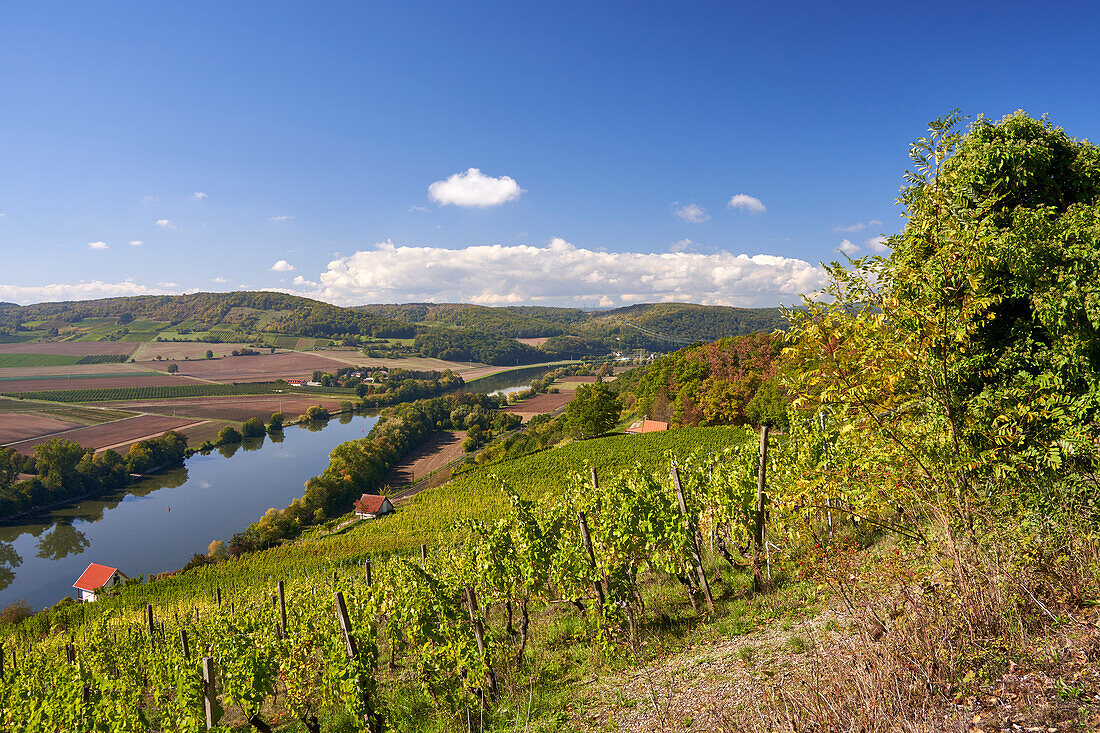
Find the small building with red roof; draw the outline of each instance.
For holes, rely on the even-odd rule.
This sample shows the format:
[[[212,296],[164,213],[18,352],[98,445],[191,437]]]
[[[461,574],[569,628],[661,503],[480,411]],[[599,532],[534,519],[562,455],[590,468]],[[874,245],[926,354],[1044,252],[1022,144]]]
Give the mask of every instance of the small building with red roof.
[[[360,518],[371,519],[394,511],[394,507],[387,497],[383,496],[364,493],[354,504],[355,515]]]
[[[116,586],[129,577],[116,568],[98,564],[92,562],[72,587],[81,591],[81,600],[85,602],[95,601],[99,592]]]
[[[624,431],[629,434],[638,434],[665,431],[669,429],[668,422],[645,419],[634,422]]]

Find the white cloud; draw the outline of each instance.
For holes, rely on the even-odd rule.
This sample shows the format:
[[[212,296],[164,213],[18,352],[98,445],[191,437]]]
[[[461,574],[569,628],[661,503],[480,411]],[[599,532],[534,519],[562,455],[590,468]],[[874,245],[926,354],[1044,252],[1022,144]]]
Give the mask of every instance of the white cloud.
[[[849,239],[843,239],[837,248],[839,251],[848,256],[852,256],[860,251],[860,246],[853,244]]]
[[[887,243],[887,238],[884,236],[878,236],[867,239],[865,245],[874,252],[881,254],[890,250],[890,247]]]
[[[211,282],[222,284],[229,282],[228,278],[220,276],[216,276],[211,278]]]
[[[156,202],[159,200],[158,197],[150,195],[144,195],[140,202],[143,205],[148,205]]]
[[[319,283],[305,279],[302,275],[298,275],[293,278],[292,283],[297,286],[301,286],[318,287]]]
[[[109,245],[105,242],[101,241],[94,241],[88,243],[88,248],[95,250],[105,250],[109,249]]]
[[[687,250],[694,244],[692,240],[688,238],[684,238],[673,243],[669,246],[669,252],[682,252]]]
[[[191,196],[195,200],[202,200],[207,198],[207,194],[203,192],[196,192]]]
[[[26,304],[42,302],[63,301],[139,295],[172,294],[164,289],[145,286],[128,279],[121,282],[111,283],[98,280],[73,283],[57,283],[35,286],[8,285],[0,284],[0,300]]]
[[[429,212],[430,210],[426,207],[414,205],[414,206],[409,207],[408,212]]]
[[[0,212],[0,218],[4,218],[6,215],[6,213]]]
[[[851,233],[858,232],[870,227],[874,227],[883,225],[881,221],[873,219],[867,222],[858,222],[848,225],[840,225],[833,227],[834,232],[847,233]]]
[[[278,272],[286,272],[293,271],[297,268],[285,260],[279,260],[273,264],[269,271]]]
[[[548,246],[490,245],[453,249],[419,246],[397,246],[388,241],[330,262],[315,296],[342,304],[421,301],[468,302],[490,305],[533,303],[590,306],[662,301],[677,301],[746,306],[793,302],[799,294],[816,292],[826,281],[822,269],[805,261],[769,255],[673,253],[602,252],[576,247],[556,237]]]
[[[163,218],[156,221],[155,224],[159,227],[163,229],[175,229],[177,228],[169,219]]]
[[[731,197],[726,208],[731,208],[744,209],[752,213],[762,213],[766,212],[766,208],[760,199],[743,193],[739,193]]]
[[[131,240],[130,242],[129,240],[129,245],[133,247],[139,247],[143,245],[145,241],[139,240]]]
[[[179,284],[172,282],[167,282],[161,281],[163,282],[158,282],[158,285],[165,288],[169,288],[174,289],[179,288]]]
[[[682,206],[673,212],[685,222],[694,223],[703,223],[711,218],[704,208],[693,203]]]
[[[279,215],[270,218],[270,222],[279,222],[286,221],[294,219],[294,216],[288,215]]]
[[[508,176],[503,176],[496,178],[484,175],[478,168],[471,168],[463,173],[456,173],[445,180],[433,182],[429,187],[428,194],[430,199],[442,205],[454,205],[464,207],[488,207],[500,205],[518,199],[524,191],[515,180]]]

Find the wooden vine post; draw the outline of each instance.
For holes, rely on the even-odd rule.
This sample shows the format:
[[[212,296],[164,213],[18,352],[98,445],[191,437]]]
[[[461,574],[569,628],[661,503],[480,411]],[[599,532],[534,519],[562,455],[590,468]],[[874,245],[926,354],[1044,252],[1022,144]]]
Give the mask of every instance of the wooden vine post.
[[[147,604],[146,613],[146,618],[149,636],[150,647],[155,646],[155,628],[153,608],[151,604]]]
[[[674,464],[671,469],[673,482],[684,527],[689,539],[689,547],[694,568],[700,587],[703,591],[709,611],[714,613],[714,602],[702,562],[695,529],[689,515],[682,489],[678,469]]]
[[[372,585],[372,571],[370,558],[365,561],[364,571],[365,575],[365,585],[367,589],[370,589]]]
[[[477,604],[474,588],[467,586],[464,591],[470,619],[479,651],[486,667],[485,684],[491,697],[496,700],[498,692],[496,679],[484,640],[483,628],[480,620],[477,616]]]
[[[216,698],[214,667],[214,661],[212,657],[204,657],[202,662],[203,691],[205,722],[207,731],[213,729],[220,717]]]
[[[595,560],[593,547],[587,523],[585,512],[581,511],[578,514],[578,522],[584,547],[588,556],[592,570],[596,572],[598,568]],[[602,584],[598,578],[593,580],[593,587],[596,593],[600,609],[600,613],[604,613],[605,599]]]
[[[282,637],[287,637],[287,620],[285,600],[285,595],[284,580],[278,580],[277,587],[278,605],[280,616],[280,633]]]
[[[766,424],[761,427],[755,514],[755,524],[753,538],[754,554],[753,559],[754,591],[759,592],[763,591],[762,561],[765,539],[765,515],[767,458],[769,426]]]
[[[190,653],[187,633],[185,629],[181,628],[179,631],[179,635],[183,657],[185,661],[190,661]]]
[[[337,615],[345,641],[348,658],[354,663],[358,660],[358,651],[349,615],[346,606],[344,596],[341,591],[335,591],[334,596]],[[381,733],[382,726],[380,716],[376,715],[367,691],[362,689],[363,702],[366,712],[364,719],[368,733]]]

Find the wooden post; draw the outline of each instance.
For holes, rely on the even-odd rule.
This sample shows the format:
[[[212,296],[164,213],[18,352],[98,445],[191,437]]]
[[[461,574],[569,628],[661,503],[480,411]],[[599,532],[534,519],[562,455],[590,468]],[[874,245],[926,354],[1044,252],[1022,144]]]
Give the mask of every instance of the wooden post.
[[[65,653],[66,659],[69,664],[75,664],[75,652],[74,645],[70,642],[66,644],[65,649]]]
[[[216,605],[220,608],[222,603],[222,599],[221,588],[217,586],[216,591]]]
[[[358,652],[349,615],[346,606],[342,591],[335,591],[334,596],[337,615],[344,637],[349,660],[356,660]],[[382,726],[381,718],[375,714],[373,705],[366,692],[362,691],[363,699],[367,712],[364,719],[368,733],[380,733]]]
[[[287,636],[287,621],[285,599],[285,594],[284,581],[280,579],[277,584],[277,589],[278,603],[280,615],[280,629],[283,636]]]
[[[4,675],[4,651],[2,646],[0,646],[0,680],[2,680]]]
[[[190,653],[187,633],[185,629],[181,628],[179,631],[179,635],[183,656],[186,661],[190,661]]]
[[[754,591],[759,592],[763,590],[763,580],[761,572],[761,556],[764,550],[765,534],[765,499],[768,442],[769,426],[766,424],[761,427],[758,472],[758,480],[756,496],[756,512],[753,538],[754,550],[753,566],[754,580]]]
[[[91,689],[89,685],[85,684],[82,686],[81,697],[81,701],[83,705],[88,705],[91,700]]]
[[[465,595],[470,619],[479,651],[486,666],[486,675],[485,682],[491,697],[496,698],[498,694],[496,679],[484,641],[482,624],[477,617],[477,606],[475,593],[473,587],[465,587]]]
[[[146,613],[146,618],[150,645],[151,647],[155,645],[155,628],[153,608],[151,604],[147,604]]]
[[[420,550],[421,560],[425,562],[427,554],[426,551],[426,544],[422,543],[420,546]]]
[[[210,657],[204,657],[202,661],[202,670],[204,686],[203,689],[205,721],[207,730],[211,730],[217,724],[217,709],[216,694],[214,680],[214,660]]]
[[[372,585],[372,567],[371,562],[368,558],[365,562],[365,582],[366,588],[370,589]]]
[[[594,555],[593,547],[588,528],[585,513],[582,511],[578,513],[578,521],[583,544],[590,561],[590,566],[595,573],[598,570]],[[593,581],[593,586],[598,598],[600,613],[604,613],[605,598],[603,588],[598,578]]]
[[[698,580],[710,612],[714,613],[714,603],[702,562],[695,529],[689,515],[683,494],[677,466],[672,465],[672,476],[680,512],[682,516],[685,530],[689,538],[689,547]]]

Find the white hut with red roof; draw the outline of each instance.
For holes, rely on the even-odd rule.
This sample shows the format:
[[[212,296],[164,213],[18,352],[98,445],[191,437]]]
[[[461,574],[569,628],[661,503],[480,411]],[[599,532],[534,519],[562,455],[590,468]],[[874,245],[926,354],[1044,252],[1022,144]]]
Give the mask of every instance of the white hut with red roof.
[[[92,562],[72,587],[81,591],[81,600],[85,602],[96,601],[98,592],[115,587],[128,577],[116,568],[98,564]]]
[[[373,495],[364,493],[354,504],[355,515],[360,518],[372,519],[377,517],[394,511],[394,507],[387,497],[378,495]]]

